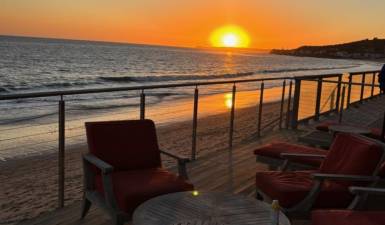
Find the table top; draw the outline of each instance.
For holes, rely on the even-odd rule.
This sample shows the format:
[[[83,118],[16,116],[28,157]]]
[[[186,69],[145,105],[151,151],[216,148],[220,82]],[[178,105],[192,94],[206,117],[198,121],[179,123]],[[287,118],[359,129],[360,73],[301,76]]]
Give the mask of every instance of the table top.
[[[366,134],[370,134],[372,130],[360,127],[345,125],[331,125],[330,127],[329,125],[329,130],[335,132],[341,132],[348,133],[361,134],[365,135]]]
[[[271,225],[271,206],[268,204],[249,197],[229,193],[213,192],[205,192],[201,193],[189,192],[178,192],[153,198],[140,205],[135,211],[133,217],[133,225],[183,225],[187,224],[206,225],[246,225],[250,224],[267,225]],[[290,225],[288,218],[280,212],[279,225]]]

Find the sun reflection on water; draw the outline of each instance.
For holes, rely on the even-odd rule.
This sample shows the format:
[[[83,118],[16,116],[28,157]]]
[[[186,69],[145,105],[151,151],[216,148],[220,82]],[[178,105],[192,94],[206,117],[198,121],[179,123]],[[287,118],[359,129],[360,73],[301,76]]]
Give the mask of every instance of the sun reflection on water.
[[[224,102],[226,107],[230,109],[231,107],[232,109],[232,103],[233,105],[232,100],[233,102],[232,96],[233,98],[232,93],[226,93],[224,97],[225,98],[225,102]]]

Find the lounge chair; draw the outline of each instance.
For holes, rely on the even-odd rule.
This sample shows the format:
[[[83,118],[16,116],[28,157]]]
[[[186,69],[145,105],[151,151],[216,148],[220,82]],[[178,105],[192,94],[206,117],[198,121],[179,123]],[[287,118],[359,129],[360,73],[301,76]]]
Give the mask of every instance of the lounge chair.
[[[371,211],[364,211],[361,206],[365,201],[365,195],[369,194],[372,195],[385,195],[385,189],[369,188],[355,187],[351,187],[350,191],[357,196],[352,203],[348,210],[316,210],[312,212],[312,225],[323,225],[327,224],[338,225],[385,225],[385,209],[381,210]]]
[[[315,208],[346,208],[353,197],[348,191],[348,187],[354,185],[364,185],[362,186],[374,185],[379,179],[378,174],[385,155],[385,145],[378,141],[366,137],[350,134],[340,133],[336,137],[327,155],[325,156],[320,168],[312,171],[294,171],[286,172],[276,171],[256,172],[256,190],[259,196],[268,201],[275,199],[279,201],[285,213],[291,217],[296,218],[305,217],[309,216],[311,210]]]
[[[185,165],[188,159],[160,150],[158,146],[155,125],[151,120],[129,120],[125,121],[91,122],[85,123],[89,150],[89,154],[83,155],[83,160],[85,179],[82,218],[85,217],[92,203],[100,206],[108,212],[116,225],[121,225],[126,221],[130,220],[133,212],[138,205],[151,198],[164,194],[183,191],[189,191],[194,189],[193,185],[186,181],[187,177],[186,169]],[[179,176],[174,174],[161,167],[161,153],[178,160]]]
[[[256,160],[259,162],[265,162],[270,165],[276,165],[284,163],[281,169],[286,169],[288,161],[286,158],[290,157],[291,153],[296,155],[290,158],[290,162],[301,165],[318,168],[321,164],[323,160],[324,156],[326,156],[327,152],[326,150],[295,144],[283,142],[274,142],[269,144],[264,145],[254,150],[254,154],[256,155]],[[309,154],[316,155],[320,155],[320,157],[309,157]],[[301,154],[305,154],[305,157],[301,157],[300,153]],[[274,163],[272,159],[277,160]],[[270,167],[274,169],[274,166]]]

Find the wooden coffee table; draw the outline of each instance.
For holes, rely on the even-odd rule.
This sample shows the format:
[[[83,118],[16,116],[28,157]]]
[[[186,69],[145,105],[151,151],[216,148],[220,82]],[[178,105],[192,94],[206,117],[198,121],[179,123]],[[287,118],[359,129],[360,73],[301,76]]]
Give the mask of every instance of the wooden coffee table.
[[[211,192],[196,193],[192,192],[179,192],[165,195],[154,198],[147,201],[138,207],[133,214],[133,225],[162,225],[195,224],[199,225],[203,224],[232,225],[246,225],[250,224],[257,225],[271,225],[271,206],[265,203],[252,198],[227,193]],[[280,213],[279,225],[290,225],[289,219],[282,213]]]

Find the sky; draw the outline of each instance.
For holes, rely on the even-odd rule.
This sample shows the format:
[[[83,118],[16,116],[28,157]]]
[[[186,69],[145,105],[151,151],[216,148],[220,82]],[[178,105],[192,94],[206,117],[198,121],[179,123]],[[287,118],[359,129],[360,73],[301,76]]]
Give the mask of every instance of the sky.
[[[210,46],[210,34],[216,29],[225,25],[236,25],[242,27],[250,37],[250,47],[262,49],[279,48],[293,48],[305,45],[320,45],[340,43],[376,37],[385,39],[385,0],[379,0],[0,0],[0,35],[12,35],[107,41],[192,47],[203,47]]]

